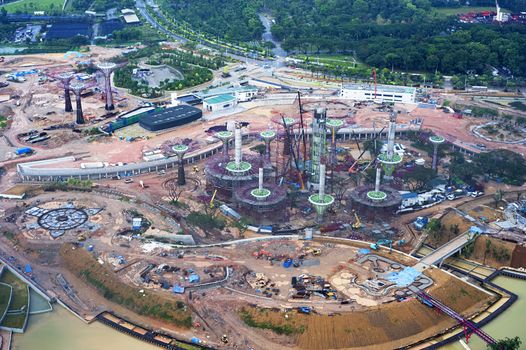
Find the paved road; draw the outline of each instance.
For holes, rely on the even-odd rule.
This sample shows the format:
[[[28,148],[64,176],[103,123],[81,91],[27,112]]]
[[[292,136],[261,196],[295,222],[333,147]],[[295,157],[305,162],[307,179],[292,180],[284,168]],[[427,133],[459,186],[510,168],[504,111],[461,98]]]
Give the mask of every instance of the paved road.
[[[152,27],[164,33],[171,38],[182,43],[186,43],[187,41],[186,39],[180,36],[173,33],[157,22],[157,20],[152,17],[151,17],[146,8],[146,5],[143,0],[136,0],[136,7],[139,11],[142,16],[149,22]]]
[[[175,34],[162,25],[154,18],[149,14],[146,8],[146,5],[143,0],[135,0],[136,7],[144,18],[155,28],[166,34],[166,35],[174,40],[185,44],[188,40],[179,35]],[[223,54],[236,60],[242,61],[248,63],[264,66],[265,62],[258,60],[234,54],[233,53],[223,52]],[[156,13],[161,17],[165,17],[160,10],[156,10]],[[214,48],[209,47],[201,43],[199,46],[215,50],[218,50]]]

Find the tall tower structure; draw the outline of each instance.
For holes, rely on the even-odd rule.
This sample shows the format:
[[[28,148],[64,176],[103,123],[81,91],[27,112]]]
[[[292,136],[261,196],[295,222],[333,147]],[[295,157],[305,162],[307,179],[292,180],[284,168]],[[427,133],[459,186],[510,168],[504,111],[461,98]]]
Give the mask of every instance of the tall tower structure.
[[[318,194],[314,194],[309,197],[309,201],[313,206],[316,210],[317,214],[317,222],[322,224],[324,215],[328,207],[334,203],[334,197],[325,193],[325,164],[319,164],[319,183]]]
[[[96,65],[97,69],[103,74],[105,81],[105,110],[113,110],[114,108],[112,91],[111,84],[111,74],[118,68],[122,66],[112,62],[102,62]]]
[[[67,112],[71,112],[73,111],[71,99],[70,94],[70,85],[72,78],[73,80],[74,74],[71,72],[65,72],[58,74],[55,78],[59,80],[59,86],[60,86],[64,89],[65,111]]]
[[[390,115],[389,120],[388,133],[387,152],[383,153],[378,156],[378,160],[383,164],[385,176],[384,177],[385,180],[389,181],[393,179],[393,173],[395,168],[402,160],[402,156],[394,152],[394,146],[396,134],[396,123],[397,113],[393,111]]]
[[[436,171],[438,159],[438,148],[441,144],[445,142],[445,138],[437,135],[436,135],[429,137],[429,141],[434,145],[432,164],[432,170]]]
[[[327,127],[331,132],[331,144],[330,159],[330,163],[333,167],[337,164],[336,151],[336,136],[339,129],[343,127],[344,123],[344,121],[339,119],[327,119],[326,123]]]
[[[182,186],[186,184],[184,166],[184,156],[188,150],[190,148],[189,147],[183,144],[177,144],[172,147],[172,150],[177,154],[178,160],[178,179],[177,181],[178,185]]]
[[[242,140],[241,127],[237,125],[234,134],[235,152],[234,157],[234,161],[228,162],[225,168],[233,174],[241,175],[249,171],[253,167],[250,163],[242,160]]]
[[[382,192],[380,188],[381,178],[381,167],[378,166],[376,169],[375,185],[374,190],[370,191],[367,192],[367,198],[372,201],[377,202],[385,200],[387,198],[387,194],[383,191]]]
[[[309,182],[316,184],[320,181],[320,166],[326,154],[327,148],[327,139],[326,110],[323,108],[317,108],[314,113],[314,117],[312,125],[311,150],[310,179],[309,177]]]
[[[223,158],[228,159],[229,157],[228,152],[229,154],[229,142],[232,138],[234,134],[230,131],[221,131],[215,134],[215,136],[219,139],[221,140],[223,146],[222,149],[222,154]]]
[[[261,138],[264,140],[265,144],[265,150],[264,167],[268,169],[268,168],[272,168],[271,158],[270,145],[271,141],[275,139],[276,138],[276,134],[277,133],[272,130],[268,130],[260,133]]]
[[[92,86],[81,82],[73,82],[70,86],[70,90],[75,94],[76,98],[76,123],[79,124],[84,124],[85,122],[83,114],[81,99],[81,95],[84,90]]]

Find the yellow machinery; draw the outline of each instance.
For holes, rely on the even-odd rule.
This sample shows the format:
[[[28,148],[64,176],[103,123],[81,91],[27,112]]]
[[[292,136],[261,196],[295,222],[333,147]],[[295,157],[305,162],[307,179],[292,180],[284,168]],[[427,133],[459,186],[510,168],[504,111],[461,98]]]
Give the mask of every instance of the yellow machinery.
[[[210,201],[210,209],[213,209],[214,207],[214,200],[217,193],[217,190],[215,190],[212,197]]]
[[[79,234],[77,237],[77,239],[80,243],[81,242],[86,240],[86,238],[83,234]]]
[[[193,166],[193,171],[194,173],[198,173],[199,172],[199,168],[197,166]]]
[[[361,220],[355,211],[354,210],[354,214],[355,220],[352,225],[352,229],[360,229],[362,227],[362,223]]]

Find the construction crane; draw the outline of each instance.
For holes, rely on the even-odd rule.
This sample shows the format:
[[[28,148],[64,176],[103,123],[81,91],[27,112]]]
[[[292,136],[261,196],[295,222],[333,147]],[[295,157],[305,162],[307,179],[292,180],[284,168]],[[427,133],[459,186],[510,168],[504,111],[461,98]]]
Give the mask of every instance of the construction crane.
[[[300,170],[299,169],[299,165],[294,148],[288,128],[285,128],[286,136],[288,138],[290,146],[290,149],[296,168],[298,179],[300,186],[300,190],[304,190],[306,188],[305,187],[302,174]],[[284,117],[282,114],[283,125],[287,125]]]
[[[216,196],[217,192],[217,189],[216,189],[213,194],[210,201],[210,209],[213,209],[215,207],[214,204],[214,200]]]
[[[372,74],[374,81],[374,98],[376,101],[377,97],[377,81],[376,68],[373,68],[372,70]]]
[[[363,149],[360,154],[359,156],[351,166],[348,171],[349,174],[353,174],[357,172],[356,171],[355,168],[358,163],[367,150],[365,149]],[[375,140],[381,135],[385,128],[384,126],[380,131],[379,133],[376,133],[373,139],[373,141],[377,141]]]
[[[306,151],[307,153],[306,139],[304,127],[303,110],[302,104],[301,101],[301,96],[300,91],[297,92],[298,96],[299,109],[300,117],[300,128],[301,128],[300,132],[300,136],[302,139],[302,143],[303,163],[303,168],[305,171],[305,163],[307,158]]]

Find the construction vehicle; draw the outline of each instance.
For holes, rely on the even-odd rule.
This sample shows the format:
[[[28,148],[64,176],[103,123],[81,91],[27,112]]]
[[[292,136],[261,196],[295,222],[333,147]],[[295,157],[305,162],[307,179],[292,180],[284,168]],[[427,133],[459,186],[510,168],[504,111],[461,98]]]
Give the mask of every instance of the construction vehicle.
[[[224,334],[224,335],[221,336],[221,341],[225,344],[227,344],[229,342],[228,337],[228,336]]]
[[[420,231],[421,230],[425,228],[429,221],[427,217],[425,217],[419,216],[421,217],[417,217],[417,218],[413,223],[416,229]]]
[[[193,171],[194,173],[198,173],[199,172],[199,168],[197,166],[193,166]]]
[[[77,237],[77,239],[80,243],[81,242],[86,240],[86,238],[83,234],[79,234]]]
[[[140,179],[139,184],[141,187],[142,188],[144,189],[145,187],[143,180],[141,180]]]
[[[210,201],[210,209],[213,209],[215,207],[214,202],[215,197],[217,193],[217,190],[215,190],[212,197]]]
[[[361,228],[362,227],[362,223],[360,218],[357,214],[355,210],[354,213],[355,220],[352,224],[351,226],[353,230],[356,230]]]
[[[392,253],[392,249],[393,241],[388,239],[381,239],[376,242],[377,243],[372,243],[370,246],[370,248],[374,250],[378,250],[380,245],[389,245],[389,253]],[[405,244],[405,240],[402,239],[396,242],[396,243],[399,247]]]
[[[306,306],[302,306],[298,307],[298,312],[304,314],[310,314],[311,312],[311,308]]]

